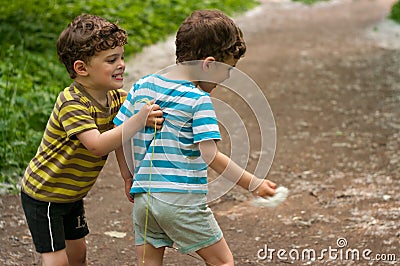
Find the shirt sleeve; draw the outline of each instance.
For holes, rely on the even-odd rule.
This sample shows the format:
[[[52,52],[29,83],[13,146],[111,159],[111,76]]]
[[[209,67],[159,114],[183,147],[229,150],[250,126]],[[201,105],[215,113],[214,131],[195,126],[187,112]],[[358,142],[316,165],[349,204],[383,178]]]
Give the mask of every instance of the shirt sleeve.
[[[70,138],[74,135],[78,134],[91,129],[98,129],[94,119],[91,115],[87,107],[83,104],[77,101],[68,101],[63,103],[60,109],[58,118],[68,137]]]
[[[217,119],[214,108],[210,99],[209,95],[204,95],[199,98],[193,108],[193,122],[192,124],[193,130],[194,144],[205,140],[215,139],[213,140],[220,140],[221,138]]]
[[[134,89],[132,88],[129,92],[127,96],[117,114],[113,120],[113,123],[118,126],[122,124],[124,121],[133,116],[134,112],[134,105],[133,98],[134,100],[133,93]]]

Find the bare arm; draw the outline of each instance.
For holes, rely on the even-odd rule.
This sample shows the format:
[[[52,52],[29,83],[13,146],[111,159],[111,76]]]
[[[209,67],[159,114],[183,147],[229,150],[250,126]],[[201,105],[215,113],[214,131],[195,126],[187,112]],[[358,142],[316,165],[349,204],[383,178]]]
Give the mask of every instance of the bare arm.
[[[133,166],[131,148],[130,141],[127,141],[120,147],[115,150],[115,152],[118,164],[120,169],[121,175],[124,181],[125,189],[125,194],[129,201],[133,203],[134,201],[130,194],[130,190],[132,186],[133,182]]]
[[[208,140],[200,143],[199,146],[202,158],[213,170],[220,174],[224,177],[236,182],[236,184],[254,193],[255,195],[263,197],[266,196],[272,196],[275,194],[276,184],[268,180],[259,179],[252,174],[242,168],[234,162],[227,156],[219,151],[216,144],[214,140]]]
[[[104,156],[122,145],[122,138],[127,139],[131,138],[132,136],[146,125],[153,127],[156,121],[158,130],[163,122],[162,113],[159,106],[155,104],[150,105],[146,104],[139,112],[125,121],[123,125],[121,125],[103,133],[100,133],[97,129],[93,129],[77,134],[78,138],[87,149],[97,156]]]

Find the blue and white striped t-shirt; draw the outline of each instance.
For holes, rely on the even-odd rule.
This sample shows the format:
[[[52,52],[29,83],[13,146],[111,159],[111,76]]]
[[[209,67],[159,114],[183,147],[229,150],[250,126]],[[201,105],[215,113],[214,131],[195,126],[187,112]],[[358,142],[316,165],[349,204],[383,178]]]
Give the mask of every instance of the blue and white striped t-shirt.
[[[161,130],[157,131],[154,140],[154,129],[147,127],[133,136],[133,151],[135,167],[134,181],[131,190],[131,194],[147,192],[150,186],[152,192],[206,193],[207,193],[207,165],[201,157],[198,142],[212,139],[217,140],[221,139],[217,119],[209,94],[199,89],[191,82],[184,80],[171,80],[159,75],[150,75],[142,78],[134,84],[114,121],[115,125],[120,125],[127,119],[140,110],[145,103],[144,99],[153,100],[162,108],[165,119]]]

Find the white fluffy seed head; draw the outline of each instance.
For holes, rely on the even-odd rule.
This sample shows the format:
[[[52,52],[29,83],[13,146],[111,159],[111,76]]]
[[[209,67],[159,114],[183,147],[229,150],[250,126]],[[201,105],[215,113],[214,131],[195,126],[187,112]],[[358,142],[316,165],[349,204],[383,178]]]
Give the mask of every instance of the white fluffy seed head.
[[[271,197],[258,197],[254,199],[252,203],[254,206],[261,207],[267,207],[272,208],[276,207],[282,203],[284,201],[285,201],[289,193],[289,190],[285,187],[281,186],[277,188],[276,191],[275,195]]]

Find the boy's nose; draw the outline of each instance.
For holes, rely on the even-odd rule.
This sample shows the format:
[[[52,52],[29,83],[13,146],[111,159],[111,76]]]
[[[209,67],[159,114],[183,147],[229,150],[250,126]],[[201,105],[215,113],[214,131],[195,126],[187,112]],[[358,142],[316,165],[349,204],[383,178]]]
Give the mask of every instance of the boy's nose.
[[[118,69],[122,69],[125,70],[125,61],[124,63],[123,59],[118,67]]]

